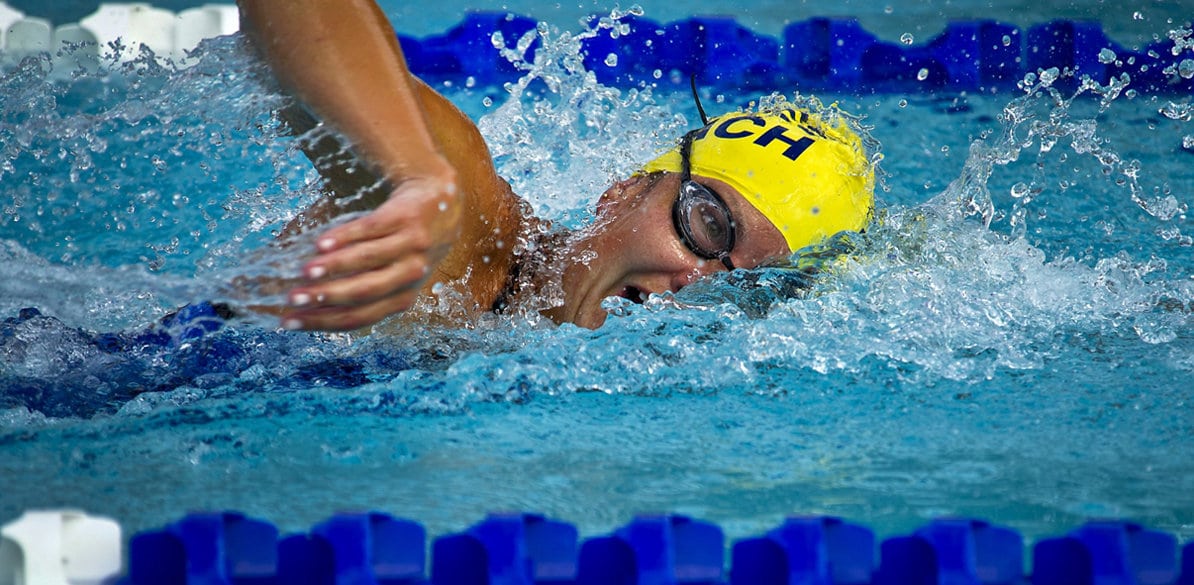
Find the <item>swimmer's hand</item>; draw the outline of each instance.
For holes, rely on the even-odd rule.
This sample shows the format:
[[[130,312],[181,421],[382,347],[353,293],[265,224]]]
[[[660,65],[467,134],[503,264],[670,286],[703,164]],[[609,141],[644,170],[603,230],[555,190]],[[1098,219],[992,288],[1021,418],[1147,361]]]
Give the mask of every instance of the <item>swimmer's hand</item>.
[[[288,292],[288,306],[281,315],[283,328],[331,331],[349,331],[372,325],[391,315],[411,308],[435,267],[441,262],[459,235],[461,212],[454,169],[440,157],[442,165],[437,171],[403,179],[387,200],[367,215],[327,231],[316,239],[317,255],[303,266],[303,283]]]

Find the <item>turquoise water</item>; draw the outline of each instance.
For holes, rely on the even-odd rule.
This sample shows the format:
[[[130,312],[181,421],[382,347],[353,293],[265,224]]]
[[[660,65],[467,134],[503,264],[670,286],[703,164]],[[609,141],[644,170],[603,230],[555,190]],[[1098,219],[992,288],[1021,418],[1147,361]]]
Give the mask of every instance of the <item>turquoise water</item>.
[[[0,519],[32,507],[73,506],[120,519],[129,530],[153,528],[198,508],[238,509],[296,531],[345,509],[378,509],[424,522],[433,534],[459,530],[493,510],[534,510],[577,524],[585,535],[607,531],[646,510],[683,513],[720,523],[732,538],[761,533],[789,514],[838,514],[892,535],[942,515],[978,516],[1016,528],[1030,537],[1058,534],[1094,516],[1133,519],[1188,540],[1194,535],[1194,269],[1187,207],[1194,184],[1190,98],[1087,88],[1078,97],[1034,80],[1024,92],[992,96],[819,96],[859,113],[882,152],[882,219],[848,261],[799,295],[780,270],[723,276],[641,305],[610,302],[611,320],[597,332],[519,318],[494,318],[469,329],[429,328],[361,338],[282,333],[264,318],[199,338],[108,353],[93,342],[100,331],[136,335],[176,306],[221,297],[233,276],[285,274],[302,260],[298,251],[260,252],[272,232],[316,196],[316,176],[269,114],[282,100],[236,38],[208,43],[197,66],[178,71],[147,59],[113,70],[65,74],[34,60],[7,71],[0,93],[0,318],[7,318],[0,333]],[[594,196],[695,122],[688,95],[603,88],[542,63],[514,92],[457,81],[443,90],[481,123],[505,176],[545,217],[580,226]],[[565,21],[550,33],[545,55],[574,56],[576,25]],[[707,87],[704,104],[712,113],[738,108],[756,98]]]

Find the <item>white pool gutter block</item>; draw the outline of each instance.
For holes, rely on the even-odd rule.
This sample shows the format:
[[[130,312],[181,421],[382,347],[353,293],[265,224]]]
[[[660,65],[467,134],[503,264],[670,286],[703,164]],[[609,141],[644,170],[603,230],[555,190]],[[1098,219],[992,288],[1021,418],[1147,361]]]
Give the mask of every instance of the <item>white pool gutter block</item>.
[[[122,532],[119,524],[109,518],[95,517],[75,510],[51,510],[47,511],[27,511],[20,518],[0,528],[0,585],[103,585],[120,575],[122,570]]]
[[[77,23],[66,23],[55,28],[46,19],[27,16],[0,1],[0,57],[7,61],[15,61],[27,55],[43,52],[55,55],[64,43],[83,46],[82,50],[90,55],[106,57],[112,56],[115,45],[122,48],[117,56],[122,62],[137,58],[144,44],[160,58],[171,58],[178,62],[185,60],[186,52],[193,49],[204,39],[231,34],[239,31],[239,12],[234,4],[210,4],[176,13],[144,3],[104,3],[93,13]],[[94,50],[87,49],[93,44]]]

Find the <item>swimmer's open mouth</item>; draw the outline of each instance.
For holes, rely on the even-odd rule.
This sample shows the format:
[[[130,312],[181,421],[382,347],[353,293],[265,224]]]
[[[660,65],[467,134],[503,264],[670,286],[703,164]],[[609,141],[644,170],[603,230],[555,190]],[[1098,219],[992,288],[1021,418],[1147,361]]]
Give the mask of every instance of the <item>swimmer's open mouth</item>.
[[[628,286],[621,292],[620,296],[638,304],[642,304],[645,302],[647,295],[644,291],[636,287]]]

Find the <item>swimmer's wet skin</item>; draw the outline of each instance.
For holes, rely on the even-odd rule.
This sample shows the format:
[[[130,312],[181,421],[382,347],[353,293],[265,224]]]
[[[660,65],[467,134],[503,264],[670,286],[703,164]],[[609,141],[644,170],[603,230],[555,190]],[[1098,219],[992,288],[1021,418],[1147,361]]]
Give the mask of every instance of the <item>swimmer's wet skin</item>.
[[[544,231],[546,222],[529,215],[529,207],[498,174],[477,126],[444,97],[410,74],[390,23],[372,0],[347,0],[334,6],[317,0],[296,0],[281,4],[264,0],[240,0],[242,26],[283,84],[314,116],[345,135],[365,167],[379,172],[377,184],[390,186],[362,196],[342,179],[351,173],[317,152],[307,151],[335,197],[369,202],[365,215],[320,234],[315,256],[303,266],[303,283],[290,291],[281,318],[287,329],[356,330],[407,310],[441,284],[457,285],[465,293],[459,310],[469,314],[519,304],[519,297],[562,288],[562,303],[544,310],[538,303],[525,303],[553,320],[595,329],[608,317],[601,301],[617,295],[638,303],[651,294],[678,291],[694,280],[720,270],[747,269],[788,259],[792,254],[843,231],[863,230],[873,210],[873,173],[859,137],[843,123],[828,123],[816,113],[791,108],[723,115],[684,137],[679,147],[647,164],[643,172],[614,185],[601,196],[595,224],[576,233],[544,243],[533,255],[519,256],[508,242]],[[321,205],[317,218],[345,211],[336,205]]]

